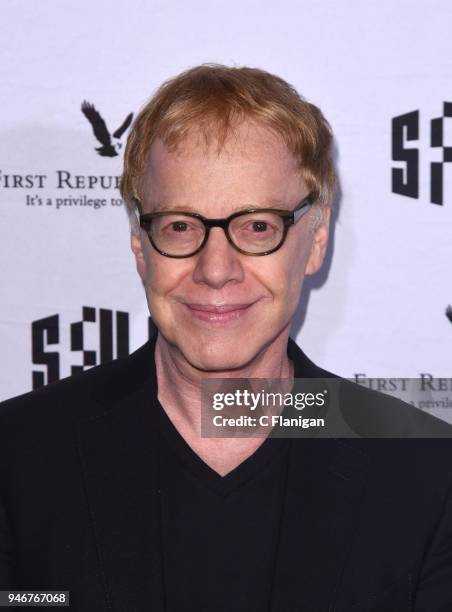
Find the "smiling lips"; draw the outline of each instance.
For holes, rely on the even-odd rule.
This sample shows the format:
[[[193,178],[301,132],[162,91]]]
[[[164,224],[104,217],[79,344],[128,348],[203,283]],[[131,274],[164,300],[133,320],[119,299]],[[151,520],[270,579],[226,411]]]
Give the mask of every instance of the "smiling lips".
[[[200,320],[211,322],[218,322],[220,323],[238,319],[246,314],[254,303],[242,304],[212,305],[198,304],[185,304],[191,315]]]

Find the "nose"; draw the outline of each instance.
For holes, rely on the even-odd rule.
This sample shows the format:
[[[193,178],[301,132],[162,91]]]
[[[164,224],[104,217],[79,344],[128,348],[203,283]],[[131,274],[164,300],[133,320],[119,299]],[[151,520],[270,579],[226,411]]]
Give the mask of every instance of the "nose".
[[[207,242],[203,248],[197,256],[197,260],[193,276],[194,281],[198,283],[204,283],[213,288],[220,289],[227,283],[231,281],[239,282],[243,280],[244,272],[242,264],[240,260],[240,254],[228,241],[225,233],[223,229],[218,227],[211,228]]]

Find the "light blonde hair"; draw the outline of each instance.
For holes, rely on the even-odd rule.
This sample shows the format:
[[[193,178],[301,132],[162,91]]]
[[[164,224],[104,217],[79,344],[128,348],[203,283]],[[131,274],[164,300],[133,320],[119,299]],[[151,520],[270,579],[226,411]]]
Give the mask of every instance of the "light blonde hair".
[[[292,86],[281,78],[261,69],[246,67],[232,67],[216,64],[204,64],[190,69],[163,83],[137,116],[129,134],[125,151],[123,172],[120,185],[120,191],[130,213],[136,214],[134,198],[140,199],[140,182],[144,174],[146,161],[153,141],[159,136],[170,150],[174,150],[193,130],[200,131],[207,145],[214,139],[220,151],[232,129],[244,121],[251,120],[276,132],[283,140],[298,162],[300,172],[310,191],[315,191],[316,203],[322,207],[331,207],[333,200],[336,182],[336,176],[332,155],[332,132],[329,124],[319,108],[305,100]]]

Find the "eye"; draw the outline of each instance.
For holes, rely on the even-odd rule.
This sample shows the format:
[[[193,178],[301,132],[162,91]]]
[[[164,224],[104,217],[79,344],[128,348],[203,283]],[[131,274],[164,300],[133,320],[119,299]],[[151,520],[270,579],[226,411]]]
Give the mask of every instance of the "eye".
[[[244,219],[241,225],[240,230],[244,235],[248,235],[252,236],[265,238],[278,232],[278,228],[277,225],[269,220],[261,219],[251,219],[247,218],[249,219]]]
[[[175,221],[170,224],[171,229],[177,232],[182,232],[188,229],[188,225],[187,222],[181,221]]]
[[[156,224],[156,229],[161,232],[170,233],[185,233],[189,231],[198,230],[200,226],[195,220],[176,218],[172,218],[160,219],[160,222]]]
[[[204,231],[204,226],[197,219],[175,215],[168,215],[155,219],[155,222],[153,226],[153,232],[155,236],[161,236],[166,238],[175,240],[182,239],[190,239],[202,235]]]
[[[252,230],[256,232],[263,232],[267,231],[268,227],[268,223],[264,221],[255,221],[251,223]]]

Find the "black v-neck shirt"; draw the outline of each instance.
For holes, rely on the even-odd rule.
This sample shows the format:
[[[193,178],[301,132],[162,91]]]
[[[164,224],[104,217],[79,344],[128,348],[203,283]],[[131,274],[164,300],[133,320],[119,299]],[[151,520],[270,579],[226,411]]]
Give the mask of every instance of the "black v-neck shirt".
[[[159,458],[163,568],[166,596],[165,612],[266,612],[269,608],[285,489],[285,482],[290,440],[267,438],[253,454],[224,477],[215,472],[195,453],[178,432],[160,404],[159,407]]]

